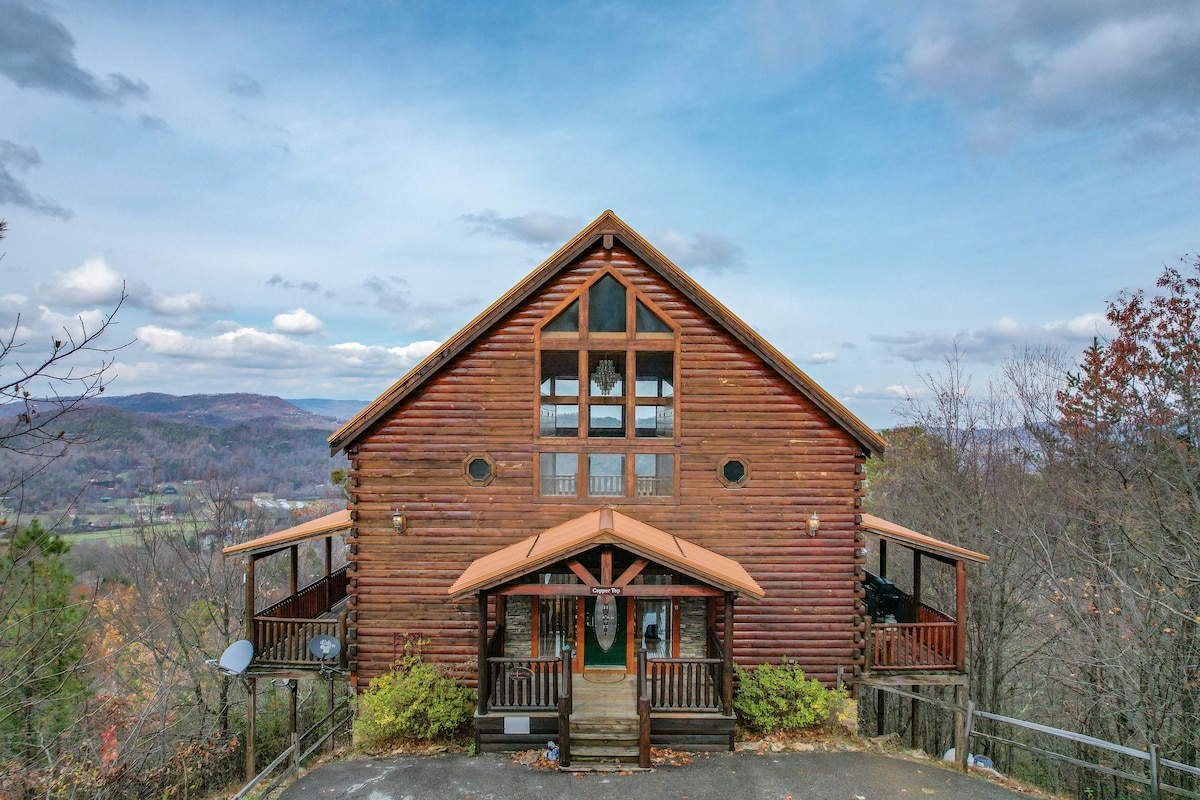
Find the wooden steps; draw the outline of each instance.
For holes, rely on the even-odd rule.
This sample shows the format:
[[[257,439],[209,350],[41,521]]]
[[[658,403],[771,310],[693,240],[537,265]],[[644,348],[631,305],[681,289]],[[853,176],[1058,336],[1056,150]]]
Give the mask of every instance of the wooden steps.
[[[574,761],[637,761],[639,755],[638,744],[638,726],[636,717],[596,718],[573,718],[571,722],[571,756]]]

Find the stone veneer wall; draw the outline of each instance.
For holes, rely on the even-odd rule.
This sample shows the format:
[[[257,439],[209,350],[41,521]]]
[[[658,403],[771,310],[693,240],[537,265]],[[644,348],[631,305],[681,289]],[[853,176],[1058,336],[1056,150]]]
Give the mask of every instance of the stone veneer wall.
[[[531,603],[533,598],[527,597],[510,597],[506,600],[504,653],[506,657],[518,658],[531,656],[532,650],[532,618]]]
[[[707,619],[707,607],[705,598],[695,597],[685,597],[680,599],[680,658],[701,658],[706,657]]]

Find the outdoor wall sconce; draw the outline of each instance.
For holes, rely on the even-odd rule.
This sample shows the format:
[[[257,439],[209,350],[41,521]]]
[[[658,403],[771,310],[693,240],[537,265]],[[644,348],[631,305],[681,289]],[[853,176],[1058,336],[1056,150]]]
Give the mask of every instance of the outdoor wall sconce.
[[[808,534],[811,538],[816,536],[820,526],[820,519],[817,513],[815,511],[807,521]]]
[[[392,518],[392,522],[394,530],[398,534],[404,533],[406,525],[405,515],[401,512],[393,512]]]

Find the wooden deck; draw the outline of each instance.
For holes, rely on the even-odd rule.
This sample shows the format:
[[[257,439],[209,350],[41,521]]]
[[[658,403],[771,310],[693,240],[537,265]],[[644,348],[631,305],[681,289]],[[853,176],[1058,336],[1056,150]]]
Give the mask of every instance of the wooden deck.
[[[636,722],[637,717],[636,696],[636,681],[633,675],[624,675],[620,682],[600,682],[589,680],[586,675],[576,677],[572,684],[573,698],[572,720],[607,719],[630,719]]]

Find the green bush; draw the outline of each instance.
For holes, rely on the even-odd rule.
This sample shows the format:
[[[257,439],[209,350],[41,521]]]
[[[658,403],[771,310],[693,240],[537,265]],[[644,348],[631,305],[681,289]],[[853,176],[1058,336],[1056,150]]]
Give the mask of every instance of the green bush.
[[[793,732],[823,724],[828,720],[831,709],[836,708],[847,695],[844,689],[828,690],[816,679],[808,679],[797,665],[786,660],[780,665],[764,664],[752,670],[735,667],[739,683],[734,700],[734,706],[742,723],[749,728],[767,734],[782,732]]]
[[[355,742],[366,749],[378,750],[394,747],[404,742],[422,742],[451,739],[466,728],[472,719],[475,702],[475,692],[439,672],[436,667],[422,662],[417,655],[407,655],[398,663],[393,670],[372,680],[368,688],[358,699],[358,714],[353,727]]]

